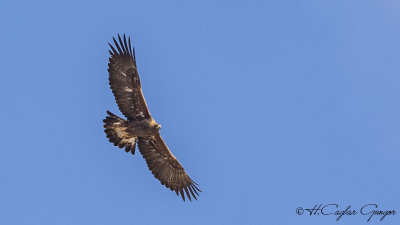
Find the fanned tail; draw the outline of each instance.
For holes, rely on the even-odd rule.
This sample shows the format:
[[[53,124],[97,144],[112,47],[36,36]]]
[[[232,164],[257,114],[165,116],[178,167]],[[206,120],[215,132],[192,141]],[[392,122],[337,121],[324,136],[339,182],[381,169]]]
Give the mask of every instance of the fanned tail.
[[[127,125],[127,121],[119,117],[108,111],[107,112],[108,116],[103,120],[104,124],[105,132],[108,139],[109,137],[109,141],[120,148],[124,148],[125,146],[125,151],[134,154],[135,152],[136,143],[137,137],[132,136],[131,134],[126,131],[128,127]]]

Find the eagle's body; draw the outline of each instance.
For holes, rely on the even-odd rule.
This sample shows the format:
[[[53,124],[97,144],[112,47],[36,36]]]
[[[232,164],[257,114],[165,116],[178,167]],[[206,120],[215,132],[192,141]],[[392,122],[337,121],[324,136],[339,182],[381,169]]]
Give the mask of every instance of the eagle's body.
[[[146,137],[153,136],[158,132],[161,127],[161,125],[160,125],[153,120],[155,119],[142,119],[144,120],[140,120],[128,121],[127,128],[127,132],[129,132],[132,136],[141,137]]]
[[[127,117],[127,120],[117,116],[107,110],[108,115],[104,121],[104,126],[106,135],[113,144],[121,148],[125,148],[125,151],[134,154],[137,142],[140,153],[144,157],[149,168],[157,179],[164,185],[174,191],[185,200],[185,192],[190,201],[192,196],[196,199],[199,190],[194,181],[188,176],[183,168],[169,150],[159,133],[161,127],[151,116],[142,92],[140,81],[136,65],[135,54],[131,47],[130,39],[127,41],[124,34],[123,41],[118,35],[119,43],[114,39],[114,43],[117,50],[110,44],[111,49],[109,62],[109,82],[119,108],[123,114]]]

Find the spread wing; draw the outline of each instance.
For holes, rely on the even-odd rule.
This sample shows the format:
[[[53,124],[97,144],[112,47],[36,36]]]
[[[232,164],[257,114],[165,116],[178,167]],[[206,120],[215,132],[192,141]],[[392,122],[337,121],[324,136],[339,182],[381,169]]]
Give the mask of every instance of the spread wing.
[[[161,183],[171,190],[176,192],[179,197],[179,192],[184,202],[185,200],[184,190],[190,201],[192,195],[197,201],[196,195],[199,195],[197,191],[201,192],[194,181],[188,176],[184,169],[177,160],[172,154],[169,150],[167,146],[161,137],[159,133],[151,137],[138,137],[138,144],[139,150],[146,162],[149,168],[153,174]]]
[[[117,103],[120,110],[129,120],[150,118],[150,114],[148,110],[147,105],[142,92],[140,81],[137,69],[134,49],[132,50],[129,36],[128,43],[124,34],[123,41],[118,34],[119,43],[113,38],[114,43],[117,50],[109,43],[111,49],[109,52],[111,56],[109,59],[108,69],[109,75],[109,83]]]

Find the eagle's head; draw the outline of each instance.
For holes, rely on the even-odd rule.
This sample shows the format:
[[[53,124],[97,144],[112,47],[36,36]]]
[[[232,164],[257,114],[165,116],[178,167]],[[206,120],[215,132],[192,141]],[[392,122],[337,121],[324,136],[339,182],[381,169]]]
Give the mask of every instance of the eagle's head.
[[[157,131],[161,129],[161,125],[154,121],[156,120],[152,119],[149,124],[152,129],[157,130]]]

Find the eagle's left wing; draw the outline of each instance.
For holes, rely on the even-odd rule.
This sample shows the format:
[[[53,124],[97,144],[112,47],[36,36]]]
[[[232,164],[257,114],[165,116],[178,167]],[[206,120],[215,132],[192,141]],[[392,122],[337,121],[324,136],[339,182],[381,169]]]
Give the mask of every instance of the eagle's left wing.
[[[153,174],[161,183],[171,190],[176,192],[177,195],[181,194],[182,199],[185,201],[184,190],[190,201],[192,196],[197,200],[196,196],[200,190],[196,185],[197,185],[187,174],[184,169],[177,160],[172,154],[169,150],[167,146],[161,137],[159,133],[151,137],[138,137],[138,146],[139,150],[146,162],[149,168]]]
[[[110,43],[109,45],[111,49],[109,52],[111,56],[109,60],[108,68],[109,74],[109,83],[117,103],[120,110],[129,120],[151,118],[150,113],[143,95],[138,72],[136,65],[135,53],[131,46],[130,37],[127,42],[125,35],[123,37],[123,41],[118,34],[119,43],[113,38],[115,49]]]

